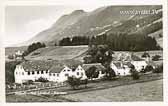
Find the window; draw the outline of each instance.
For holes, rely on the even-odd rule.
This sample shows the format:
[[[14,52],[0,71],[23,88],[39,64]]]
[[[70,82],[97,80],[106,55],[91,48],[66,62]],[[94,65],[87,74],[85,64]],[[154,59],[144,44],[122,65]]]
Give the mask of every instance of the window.
[[[68,71],[70,71],[69,69]]]
[[[55,76],[55,73],[53,73],[53,76]]]
[[[105,74],[105,71],[101,71],[102,74]]]
[[[64,73],[66,70],[63,70]]]
[[[46,70],[46,73],[48,73],[48,70]]]
[[[37,74],[39,74],[39,71],[37,71]]]
[[[77,75],[79,75],[79,72],[77,72]]]
[[[28,75],[30,75],[30,72],[28,72]]]
[[[70,76],[68,75],[70,74],[65,74],[66,77]]]
[[[49,76],[51,76],[51,73],[49,73]]]
[[[81,72],[82,77],[83,76],[83,72]]]
[[[24,72],[22,72],[22,75],[24,75]]]
[[[17,72],[16,73],[17,75]]]
[[[59,74],[57,72],[57,77],[59,77]]]
[[[41,71],[41,75],[42,74],[45,72]]]
[[[34,71],[32,71],[32,74],[34,74]]]

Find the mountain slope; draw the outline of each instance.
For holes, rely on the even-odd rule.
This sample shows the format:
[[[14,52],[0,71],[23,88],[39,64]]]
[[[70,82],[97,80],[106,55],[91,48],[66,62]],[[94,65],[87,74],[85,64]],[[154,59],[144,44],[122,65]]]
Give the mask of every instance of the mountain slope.
[[[129,25],[136,24],[136,21],[149,16],[150,15],[137,15],[123,14],[119,13],[122,11],[128,10],[127,11],[131,10],[135,10],[139,11],[144,10],[161,9],[161,6],[109,6],[107,7],[102,7],[95,10],[91,12],[85,12],[82,10],[77,10],[73,12],[70,14],[62,16],[59,20],[54,23],[52,27],[46,30],[41,32],[34,37],[28,41],[24,43],[24,45],[39,41],[49,43],[55,42],[63,38],[63,37],[72,36],[87,36],[96,35],[102,32],[106,31],[106,32],[110,30],[111,31],[118,31],[118,28],[119,29],[129,28],[130,27],[125,24],[122,23],[126,23]],[[122,31],[123,30],[119,30],[120,31]],[[122,26],[125,25],[127,26]]]

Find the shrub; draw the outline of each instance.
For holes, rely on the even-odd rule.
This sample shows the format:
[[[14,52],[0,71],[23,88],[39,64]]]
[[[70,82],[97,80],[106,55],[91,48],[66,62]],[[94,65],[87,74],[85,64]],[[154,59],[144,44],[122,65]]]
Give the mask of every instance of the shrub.
[[[91,66],[90,68],[86,70],[86,74],[87,78],[92,79],[93,78],[97,78],[99,74],[99,72],[98,72],[96,67],[95,66]]]
[[[147,65],[145,69],[144,68],[144,72],[154,71],[152,70],[154,70],[152,66],[151,65]]]
[[[16,65],[20,64],[22,62],[20,61],[13,61],[9,62],[5,62],[5,82],[9,84],[12,83],[14,83],[14,71],[16,67]]]
[[[80,78],[72,77],[68,77],[67,83],[75,90],[76,89],[80,86]]]
[[[145,58],[150,57],[149,53],[145,52],[144,52],[141,57]]]
[[[138,72],[136,71],[132,73],[133,80],[138,80],[140,77]]]
[[[28,80],[28,81],[23,83],[24,85],[28,85],[33,84],[33,80]]]
[[[138,80],[140,77],[138,71],[134,70],[136,69],[131,69],[130,73],[131,71],[131,75],[133,79],[134,80]]]
[[[42,77],[41,77],[36,80],[34,81],[39,82],[48,82],[48,80]]]
[[[159,66],[153,70],[153,73],[163,73],[163,64]]]
[[[158,60],[162,57],[160,55],[156,55],[152,57],[152,60],[155,61],[160,61]]]
[[[104,78],[104,79],[108,80],[112,80],[115,76],[116,78],[116,75],[113,69],[110,68],[112,67],[107,67],[105,71],[105,75],[106,74]]]
[[[9,59],[14,59],[14,56],[13,55],[9,55],[8,58]]]

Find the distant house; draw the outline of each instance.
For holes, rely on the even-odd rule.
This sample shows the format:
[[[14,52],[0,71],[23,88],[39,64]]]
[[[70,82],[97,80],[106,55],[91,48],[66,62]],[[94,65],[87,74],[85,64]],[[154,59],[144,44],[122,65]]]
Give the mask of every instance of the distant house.
[[[41,77],[47,80],[55,82],[63,82],[67,80],[68,76],[74,76],[78,78],[85,79],[87,78],[85,74],[85,72],[83,68],[82,68],[80,64],[75,66],[75,67],[70,66],[69,64],[65,65],[58,63],[58,61],[41,61],[36,60],[34,61],[26,61],[16,66],[14,74],[15,78],[15,83],[23,83],[28,81],[29,80],[35,81],[39,79]]]
[[[129,66],[133,65],[138,72],[139,72],[144,69],[145,69],[148,64],[148,62],[146,60],[142,59],[137,56],[133,54],[127,53],[122,53],[118,54],[117,58],[115,58],[116,60],[111,62],[110,67],[115,71],[116,75],[122,75],[120,76],[128,75],[132,74],[130,72],[131,67]]]
[[[131,54],[130,58],[127,60],[125,61],[129,61],[132,62],[130,63],[134,65],[135,69],[139,72],[144,69],[145,69],[148,64],[146,60],[142,59],[135,55]]]
[[[19,50],[17,51],[16,51],[14,55],[13,55],[16,61],[17,60],[22,60],[23,58],[23,54],[24,52]]]

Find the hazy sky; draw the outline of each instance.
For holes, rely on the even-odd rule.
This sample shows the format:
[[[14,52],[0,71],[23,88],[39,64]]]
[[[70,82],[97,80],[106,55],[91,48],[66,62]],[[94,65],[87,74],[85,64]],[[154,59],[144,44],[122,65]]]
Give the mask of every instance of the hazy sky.
[[[5,34],[4,45],[7,46],[14,44],[20,43],[29,39],[34,36],[38,33],[50,27],[51,27],[52,24],[56,22],[56,20],[62,16],[62,15],[71,13],[73,11],[78,9],[82,9],[86,11],[91,11],[98,7],[86,7],[68,6],[64,6],[58,5],[56,6],[7,6],[5,10]]]

